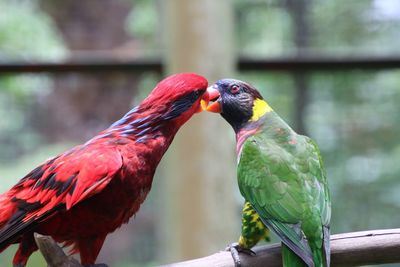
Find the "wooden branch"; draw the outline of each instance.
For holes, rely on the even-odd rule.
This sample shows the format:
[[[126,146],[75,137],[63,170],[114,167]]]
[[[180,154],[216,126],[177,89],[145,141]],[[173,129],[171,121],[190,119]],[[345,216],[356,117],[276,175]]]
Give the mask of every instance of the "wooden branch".
[[[332,266],[355,266],[377,264],[393,263],[400,262],[400,228],[398,229],[376,230],[349,233],[333,235],[331,241]],[[49,267],[83,267],[75,259],[67,256],[51,237],[43,236],[35,233],[35,240]],[[279,244],[270,245],[257,247],[253,250],[258,254],[255,256],[250,256],[243,254],[239,254],[242,262],[242,267],[282,267],[281,261],[280,246]],[[162,266],[165,267],[202,267],[206,266],[215,267],[234,267],[234,263],[231,256],[230,252],[222,251],[209,256],[192,260]]]
[[[377,230],[332,235],[331,239],[331,266],[354,266],[400,262],[400,227],[399,229]],[[262,246],[253,249],[258,254],[255,256],[248,256],[244,254],[239,254],[242,262],[242,267],[282,267],[280,247],[277,243],[272,245]],[[234,263],[231,256],[230,252],[222,251],[206,257],[168,265],[162,267],[202,267],[206,266],[221,267],[234,267]]]
[[[47,236],[39,235],[41,234],[34,233],[35,242],[38,246],[40,251],[45,259],[49,267],[83,267],[78,261],[71,257],[67,256],[64,252],[51,237]]]

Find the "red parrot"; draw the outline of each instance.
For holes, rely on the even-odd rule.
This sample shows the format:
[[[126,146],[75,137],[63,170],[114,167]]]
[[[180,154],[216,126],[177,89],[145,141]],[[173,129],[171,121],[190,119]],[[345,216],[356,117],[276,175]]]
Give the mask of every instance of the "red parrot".
[[[169,146],[178,130],[194,113],[201,111],[202,101],[208,102],[207,87],[208,83],[205,78],[196,74],[186,73],[169,76],[160,82],[144,101],[119,120],[87,142],[48,160],[25,176],[14,186],[0,196],[0,253],[11,244],[20,243],[13,260],[13,267],[24,267],[30,255],[38,249],[34,241],[33,232],[51,236],[56,241],[71,247],[71,254],[80,253],[82,265],[93,265],[101,249],[106,236],[128,221],[138,210],[151,188],[153,176],[159,162]]]

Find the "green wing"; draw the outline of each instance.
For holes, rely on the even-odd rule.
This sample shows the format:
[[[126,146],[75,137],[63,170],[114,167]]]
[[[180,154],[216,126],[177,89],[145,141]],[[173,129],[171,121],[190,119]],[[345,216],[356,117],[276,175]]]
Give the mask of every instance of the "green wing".
[[[315,141],[305,136],[309,148],[313,150],[315,154],[318,158],[318,163],[314,164],[310,171],[319,182],[322,188],[319,200],[318,202],[319,204],[321,219],[323,226],[323,246],[326,266],[330,266],[330,230],[331,208],[331,202],[330,193],[326,176],[326,172],[320,152],[319,148]]]
[[[296,135],[294,143],[279,142],[261,134],[248,138],[243,147],[238,168],[238,180],[241,193],[251,204],[260,216],[265,225],[279,235],[283,242],[309,265],[313,266],[313,247],[321,248],[325,246],[323,241],[326,235],[324,229],[329,226],[330,214],[330,203],[325,174],[320,158],[318,148],[309,138]]]
[[[329,226],[331,215],[331,204],[330,193],[326,176],[326,172],[324,166],[320,153],[318,146],[313,140],[307,137],[304,137],[307,143],[308,148],[312,151],[314,159],[310,165],[310,169],[309,173],[316,179],[317,179],[321,187],[321,194],[319,194],[319,201],[316,203],[319,204],[319,208],[321,211],[321,216],[322,222],[324,226]]]

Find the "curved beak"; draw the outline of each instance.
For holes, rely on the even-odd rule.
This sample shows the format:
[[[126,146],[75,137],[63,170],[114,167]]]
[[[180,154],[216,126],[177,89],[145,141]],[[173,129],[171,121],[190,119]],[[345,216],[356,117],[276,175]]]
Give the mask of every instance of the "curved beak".
[[[209,103],[209,93],[206,91],[203,95],[200,101],[200,107],[199,112],[206,110]]]
[[[199,113],[207,109],[207,108],[209,101],[209,94],[206,90],[202,96],[200,100],[200,105],[196,112],[197,113]]]
[[[205,93],[207,99],[208,100],[201,103],[202,105],[203,110],[216,113],[221,113],[221,107],[219,99],[220,99],[220,94],[215,85],[212,86],[208,87],[206,92]],[[214,102],[212,103],[209,106],[209,102]]]

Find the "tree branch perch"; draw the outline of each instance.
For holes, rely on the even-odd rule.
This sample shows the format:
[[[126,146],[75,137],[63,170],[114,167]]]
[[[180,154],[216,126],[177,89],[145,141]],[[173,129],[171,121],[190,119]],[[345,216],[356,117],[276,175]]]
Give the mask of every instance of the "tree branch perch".
[[[41,234],[34,233],[35,242],[38,246],[40,251],[45,259],[49,267],[82,267],[82,265],[76,260],[71,257],[67,256],[64,252],[51,237],[47,236],[39,235]]]
[[[395,263],[400,261],[400,228],[398,229],[376,230],[339,234],[331,236],[331,244],[332,266],[355,266],[375,264]],[[271,245],[261,246],[255,248],[256,256],[249,256],[244,254],[240,254],[243,267],[278,267],[282,266],[281,260],[280,247],[279,243]],[[50,267],[83,267],[70,257],[66,256],[60,247],[50,238],[35,234],[35,239],[41,251]],[[206,266],[215,267],[234,267],[234,265],[230,252],[222,251],[209,256],[197,259],[166,265],[162,267],[202,267]]]
[[[331,238],[331,266],[356,266],[374,264],[379,264],[400,262],[400,229],[388,229],[386,230],[376,230],[348,233],[333,235]],[[280,247],[279,243],[272,245],[261,246],[254,249],[257,254],[256,256],[249,256],[244,254],[240,254],[243,267],[282,267]],[[230,252],[222,251],[206,257],[168,265],[162,267],[202,267],[206,266],[223,267],[234,267],[234,265]]]

